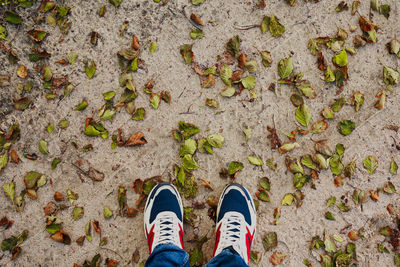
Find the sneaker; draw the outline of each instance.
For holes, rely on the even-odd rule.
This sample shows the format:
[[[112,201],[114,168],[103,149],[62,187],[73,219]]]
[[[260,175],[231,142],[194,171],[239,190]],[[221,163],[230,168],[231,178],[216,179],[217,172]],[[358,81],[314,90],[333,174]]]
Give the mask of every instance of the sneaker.
[[[229,184],[224,190],[220,198],[217,210],[216,231],[216,241],[214,251],[214,257],[220,253],[225,249],[233,250],[242,257],[247,264],[249,263],[250,253],[250,248],[255,234],[256,222],[256,213],[253,201],[248,191],[242,186],[238,184]]]
[[[184,249],[183,240],[183,210],[182,201],[176,188],[172,185],[168,183],[161,183],[154,187],[150,193],[146,202],[144,213],[144,228],[146,236],[148,242],[149,252],[151,254],[153,250],[157,245],[164,244],[172,244]]]

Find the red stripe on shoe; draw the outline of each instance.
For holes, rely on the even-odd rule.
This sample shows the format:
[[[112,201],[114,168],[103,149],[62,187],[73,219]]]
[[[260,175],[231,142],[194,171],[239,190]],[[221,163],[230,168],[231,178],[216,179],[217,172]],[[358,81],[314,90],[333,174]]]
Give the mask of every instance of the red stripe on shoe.
[[[179,234],[181,246],[182,249],[184,249],[183,234],[183,232],[181,224],[177,224],[179,225]]]
[[[220,235],[221,235],[220,229],[222,225],[223,224],[220,224],[217,229],[216,234],[216,240],[214,249],[213,254],[213,258],[215,255],[215,253],[217,249],[220,239]]]
[[[146,235],[148,243],[149,250],[149,254],[151,254],[152,248],[154,237],[154,231],[153,231],[155,226],[154,224],[150,230],[150,232],[147,231],[147,225],[145,226],[146,230]]]
[[[253,234],[251,234],[247,226],[246,227],[246,231],[247,231],[246,235],[246,239],[247,255],[248,260],[247,258],[248,262],[250,258],[251,245],[254,237],[255,230],[254,229]]]

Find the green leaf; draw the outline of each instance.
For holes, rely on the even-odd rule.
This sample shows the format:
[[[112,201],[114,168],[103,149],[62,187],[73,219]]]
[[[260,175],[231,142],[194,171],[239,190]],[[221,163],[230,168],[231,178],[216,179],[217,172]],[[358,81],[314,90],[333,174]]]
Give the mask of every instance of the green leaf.
[[[250,60],[252,61],[248,61],[245,63],[245,67],[248,72],[252,73],[257,71],[258,67],[257,61],[255,60]]]
[[[389,194],[393,194],[396,193],[396,189],[392,182],[388,181],[387,181],[384,186],[383,189],[383,191]]]
[[[227,85],[230,86],[231,84],[231,80],[233,72],[231,68],[227,65],[226,64],[221,68],[220,73],[220,77],[223,82]]]
[[[250,163],[257,166],[262,166],[263,164],[262,160],[257,157],[253,156],[248,156],[248,159],[249,163]]]
[[[336,244],[335,243],[330,237],[326,237],[325,241],[324,242],[326,252],[336,252],[337,250]]]
[[[243,169],[244,166],[243,163],[237,161],[233,161],[229,163],[228,172],[229,175],[233,175],[237,172]]]
[[[11,11],[6,11],[5,14],[6,21],[12,24],[20,24],[22,21],[21,17],[16,13]]]
[[[192,4],[195,5],[199,5],[203,3],[204,3],[205,0],[191,0]]]
[[[112,100],[114,97],[116,93],[114,92],[116,91],[110,91],[103,93],[104,100]]]
[[[73,220],[76,220],[74,221],[78,220],[83,217],[84,213],[84,211],[83,207],[76,207],[78,206],[74,207],[73,212]]]
[[[85,66],[85,72],[88,78],[90,79],[94,76],[96,69],[96,65],[93,59],[89,62],[91,63],[86,63]]]
[[[285,31],[285,26],[278,21],[280,20],[273,15],[269,18],[269,28],[270,32],[273,37],[278,37],[282,35]]]
[[[235,94],[236,90],[235,87],[230,86],[226,86],[223,91],[222,90],[220,94],[225,97],[231,97]]]
[[[328,67],[325,72],[324,75],[326,83],[327,82],[334,82],[336,78],[335,79],[335,74],[333,70],[332,69]]]
[[[278,71],[279,75],[282,79],[284,79],[288,78],[291,74],[293,72],[294,68],[293,64],[292,59],[293,58],[289,57],[288,58],[280,60],[278,67]]]
[[[138,57],[137,57],[134,59],[133,60],[130,65],[130,69],[132,72],[136,72],[138,68]]]
[[[15,191],[15,183],[13,182],[9,183],[4,183],[2,187],[5,193],[11,200],[12,201],[14,201]]]
[[[224,136],[221,134],[212,134],[208,136],[207,137],[207,142],[213,147],[218,148],[222,147],[222,145],[224,141]]]
[[[262,241],[265,251],[269,251],[277,247],[278,243],[277,233],[275,232],[267,232],[264,236],[262,240]]]
[[[145,116],[145,109],[142,107],[139,108],[138,107],[132,115],[132,119],[137,120],[143,120]]]
[[[245,140],[247,143],[249,139],[250,139],[252,135],[252,129],[249,127],[247,127],[247,128],[243,130],[243,132],[245,135]]]
[[[306,80],[301,80],[303,81],[297,82],[295,84],[296,89],[298,89],[302,94],[308,98],[312,98],[311,99],[316,97],[316,93],[314,89],[311,87],[311,83],[310,82]]]
[[[97,130],[94,126],[90,125],[88,125],[85,129],[85,130],[84,134],[88,136],[96,136],[100,135],[100,131]]]
[[[238,35],[236,35],[229,40],[226,45],[226,48],[229,53],[236,58],[239,56],[240,44],[241,41]]]
[[[282,200],[282,205],[284,206],[288,206],[292,205],[294,198],[293,194],[289,193],[287,193]]]
[[[265,33],[268,29],[269,31],[269,25],[270,17],[268,16],[264,16],[261,22],[260,28],[262,33]]]
[[[109,2],[117,8],[118,8],[122,1],[123,0],[109,0]]]
[[[157,43],[156,42],[152,42],[150,45],[149,49],[150,53],[154,53],[156,51],[157,47]]]
[[[54,158],[51,164],[51,169],[54,170],[61,161],[61,159],[59,158]]]
[[[158,109],[159,104],[161,100],[160,96],[158,94],[152,93],[150,97],[150,103],[154,109]]]
[[[111,209],[106,206],[104,206],[103,214],[105,219],[108,219],[112,217],[113,213],[111,210]]]
[[[81,111],[85,110],[88,104],[86,100],[84,99],[81,103],[76,106],[75,110],[77,111]]]
[[[338,127],[339,133],[340,133],[345,136],[351,134],[355,128],[355,123],[350,120],[341,120],[343,121],[339,122]]]
[[[263,177],[259,179],[259,185],[264,189],[268,191],[270,191],[270,181],[267,177]]]
[[[183,122],[185,121],[180,121],[179,124],[179,128],[180,132],[184,138],[185,139],[189,138],[194,135],[200,132],[200,129],[196,126],[194,124]]]
[[[343,106],[346,102],[346,99],[344,98],[339,98],[341,99],[336,99],[335,101],[331,106],[332,110],[335,112],[337,112],[341,110]]]
[[[382,4],[379,8],[379,13],[385,16],[386,20],[387,19],[389,18],[391,9],[389,5],[385,4],[383,6]]]
[[[6,28],[1,25],[0,26],[0,39],[2,39],[6,41],[7,41],[7,32]]]
[[[7,166],[8,162],[8,152],[7,150],[1,155],[0,156],[0,174],[2,170],[3,169]]]
[[[189,252],[189,258],[190,266],[201,266],[203,262],[203,254],[201,248],[201,246],[197,245],[193,250]]]
[[[335,55],[332,59],[333,63],[338,66],[343,67],[347,65],[348,64],[348,60],[347,53],[345,49],[343,49],[340,53]]]
[[[102,114],[100,118],[102,119],[100,120],[112,120],[112,119],[116,112],[115,110],[111,110],[107,109],[108,110],[105,110],[103,114]]]
[[[255,87],[256,83],[256,78],[253,76],[248,76],[243,78],[242,77],[241,82],[244,88],[249,89],[253,89]]]
[[[340,175],[343,172],[344,166],[341,161],[341,157],[337,154],[335,154],[330,158],[329,162],[332,173],[336,175]]]
[[[270,197],[268,193],[263,189],[259,189],[258,193],[257,191],[256,194],[257,198],[262,201],[265,202],[270,202]]]
[[[394,159],[392,159],[390,166],[390,174],[395,175],[397,174],[398,166]]]
[[[26,174],[24,177],[24,182],[27,189],[32,189],[36,187],[39,179],[43,174],[39,173],[35,171],[31,171],[27,173]]]
[[[326,207],[329,207],[335,204],[336,200],[336,197],[335,196],[331,196],[327,201],[326,203]]]
[[[55,234],[57,232],[61,230],[61,224],[52,223],[52,224],[46,226],[46,231],[51,234]]]
[[[302,125],[307,127],[311,119],[311,113],[310,108],[305,104],[301,104],[303,105],[298,106],[296,110],[296,120]]]
[[[396,252],[398,253],[394,253],[393,260],[394,258],[394,263],[396,266],[400,266],[400,253]]]
[[[327,211],[325,214],[325,218],[329,220],[335,220],[335,218],[331,212]]]
[[[190,38],[193,39],[200,39],[204,37],[203,31],[196,28],[192,29],[192,30],[190,34]]]
[[[182,157],[187,154],[193,155],[195,152],[197,148],[197,144],[195,140],[190,138],[188,139],[186,139],[182,145],[180,150],[179,155]]]
[[[364,168],[371,174],[373,174],[377,168],[378,166],[378,161],[376,157],[374,156],[369,156],[365,158],[363,162]]]
[[[46,141],[42,140],[39,143],[39,151],[43,154],[48,154],[49,152],[48,147],[48,143]]]
[[[311,169],[317,169],[317,165],[314,163],[312,158],[311,155],[306,155],[301,158],[301,163],[305,166]]]
[[[182,159],[182,162],[184,166],[187,170],[194,170],[199,168],[198,164],[197,163],[194,158],[190,154],[186,154]]]
[[[400,73],[397,71],[389,67],[385,66],[384,65],[383,74],[383,79],[385,83],[385,84],[390,85],[394,85],[398,84],[400,76]]]

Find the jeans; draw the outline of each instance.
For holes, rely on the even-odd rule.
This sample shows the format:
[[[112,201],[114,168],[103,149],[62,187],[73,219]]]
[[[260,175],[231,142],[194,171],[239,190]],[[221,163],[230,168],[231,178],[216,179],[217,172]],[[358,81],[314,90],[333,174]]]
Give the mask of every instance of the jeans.
[[[153,251],[147,260],[145,266],[148,267],[190,267],[189,258],[189,254],[185,251],[178,247],[172,244],[162,244],[155,247]],[[234,267],[248,267],[242,257],[237,254],[232,248],[227,248],[210,260],[206,267],[221,267],[225,266]]]

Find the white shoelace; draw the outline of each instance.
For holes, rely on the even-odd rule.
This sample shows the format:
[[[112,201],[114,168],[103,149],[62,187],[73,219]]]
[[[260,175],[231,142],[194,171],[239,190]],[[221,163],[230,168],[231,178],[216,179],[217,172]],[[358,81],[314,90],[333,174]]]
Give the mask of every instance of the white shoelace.
[[[237,250],[235,247],[240,239],[241,229],[243,221],[243,220],[244,219],[239,216],[235,215],[231,214],[233,215],[230,215],[224,228],[221,232],[221,234],[225,235],[221,238],[220,248],[224,249],[227,247],[232,246]],[[240,253],[240,250],[236,252]]]
[[[176,230],[177,230],[175,225],[173,224],[174,220],[173,216],[170,214],[162,214],[160,216],[158,224],[159,224],[159,236],[158,243],[171,243],[175,244],[176,243],[174,239],[175,234]]]

